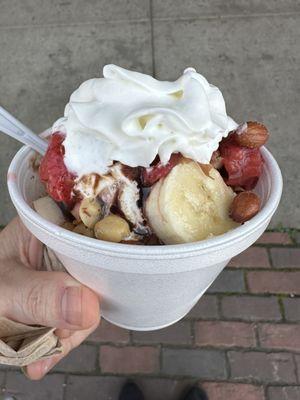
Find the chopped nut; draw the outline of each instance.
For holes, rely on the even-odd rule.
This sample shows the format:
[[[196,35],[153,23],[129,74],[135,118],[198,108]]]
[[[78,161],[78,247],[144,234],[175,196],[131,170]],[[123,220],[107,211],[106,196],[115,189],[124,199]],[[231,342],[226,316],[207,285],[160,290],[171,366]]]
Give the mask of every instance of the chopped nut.
[[[81,203],[79,209],[79,216],[81,220],[84,224],[87,227],[91,229],[95,226],[96,222],[100,220],[102,215],[100,203],[94,198],[84,198]]]
[[[113,242],[120,242],[130,235],[130,230],[129,225],[126,220],[116,215],[112,214],[108,216],[97,222],[94,228],[95,235],[97,239]]]
[[[94,233],[92,229],[90,229],[87,227],[82,223],[81,223],[74,228],[73,232],[86,236],[92,238],[94,237]]]
[[[70,231],[73,231],[75,229],[75,225],[71,222],[69,221],[65,221],[61,226],[61,227]]]
[[[254,193],[249,191],[245,191],[237,194],[233,200],[230,209],[230,216],[235,222],[243,223],[249,220],[253,217],[259,212],[260,208],[260,198]]]
[[[245,147],[252,148],[257,148],[263,146],[267,142],[269,135],[267,128],[263,124],[256,122],[249,121],[249,122],[242,124],[236,129],[235,134],[235,139],[238,144]]]

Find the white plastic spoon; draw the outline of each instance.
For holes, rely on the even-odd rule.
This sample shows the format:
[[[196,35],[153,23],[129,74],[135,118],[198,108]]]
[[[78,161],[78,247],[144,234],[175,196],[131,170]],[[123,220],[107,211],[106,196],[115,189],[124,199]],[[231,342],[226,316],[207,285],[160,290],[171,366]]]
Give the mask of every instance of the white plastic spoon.
[[[27,127],[19,121],[3,108],[0,105],[0,131],[10,136],[26,145],[30,146],[32,148],[42,155],[44,155],[46,151],[47,147],[47,142],[38,136]]]

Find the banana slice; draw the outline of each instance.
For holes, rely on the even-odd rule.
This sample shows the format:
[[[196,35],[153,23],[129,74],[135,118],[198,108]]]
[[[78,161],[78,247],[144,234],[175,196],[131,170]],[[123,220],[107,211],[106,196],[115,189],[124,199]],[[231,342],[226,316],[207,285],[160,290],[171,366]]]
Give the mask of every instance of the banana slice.
[[[36,212],[41,216],[51,222],[55,224],[60,225],[64,223],[65,222],[65,218],[61,210],[54,200],[50,197],[46,196],[38,199],[33,202],[33,206]]]
[[[166,244],[173,244],[193,242],[224,233],[238,225],[229,216],[229,208],[235,195],[231,188],[226,185],[218,171],[212,167],[209,171],[205,168],[203,170],[197,162],[187,160],[174,167],[165,179],[162,179],[153,186],[146,203],[145,212],[149,223],[156,235]]]

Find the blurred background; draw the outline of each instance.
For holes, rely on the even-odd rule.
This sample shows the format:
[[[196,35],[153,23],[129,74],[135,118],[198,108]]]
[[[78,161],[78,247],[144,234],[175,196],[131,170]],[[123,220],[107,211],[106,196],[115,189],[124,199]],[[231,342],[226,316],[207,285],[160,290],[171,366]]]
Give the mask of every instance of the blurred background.
[[[299,101],[300,29],[299,18],[300,4],[298,0],[214,0],[210,1],[202,0],[72,0],[0,0],[0,104],[37,132],[47,129],[62,114],[69,96],[83,80],[102,75],[102,67],[107,63],[112,63],[153,75],[158,79],[169,80],[177,78],[186,66],[193,66],[223,92],[229,114],[237,121],[260,120],[268,126],[272,135],[268,146],[277,159],[282,169],[284,178],[284,193],[280,208],[273,220],[271,227],[300,227],[300,206],[297,196],[300,187],[298,166],[300,145],[299,128],[300,124]],[[6,170],[19,145],[10,139],[0,135],[0,224],[5,225],[15,213],[8,196],[6,185]]]

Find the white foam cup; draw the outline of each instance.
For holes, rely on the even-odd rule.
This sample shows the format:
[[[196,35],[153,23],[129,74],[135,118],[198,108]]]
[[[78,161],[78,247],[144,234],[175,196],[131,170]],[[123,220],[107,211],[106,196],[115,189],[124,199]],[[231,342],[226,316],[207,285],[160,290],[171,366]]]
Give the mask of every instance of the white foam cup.
[[[22,147],[15,156],[8,170],[8,186],[10,195],[19,215],[26,226],[38,239],[54,251],[69,273],[79,281],[91,288],[100,295],[102,316],[107,320],[121,327],[142,331],[158,329],[170,325],[184,317],[200,298],[231,259],[254,243],[266,228],[279,203],[282,190],[282,179],[279,167],[271,154],[266,148],[262,148],[262,154],[265,162],[263,173],[255,190],[262,198],[262,209],[256,216],[243,225],[222,235],[210,239],[188,244],[157,246],[143,246],[112,243],[82,236],[50,223],[35,212],[32,207],[32,201],[45,194],[36,172],[32,170],[30,160],[35,153],[27,147]]]

